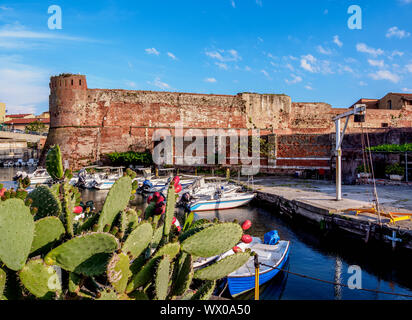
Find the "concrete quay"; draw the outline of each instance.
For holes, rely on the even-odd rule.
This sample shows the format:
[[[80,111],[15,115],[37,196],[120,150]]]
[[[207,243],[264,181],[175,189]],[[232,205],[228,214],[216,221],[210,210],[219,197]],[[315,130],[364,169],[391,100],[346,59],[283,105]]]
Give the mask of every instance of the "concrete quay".
[[[389,218],[381,217],[381,224],[376,214],[365,213],[345,212],[349,209],[371,208],[372,198],[372,185],[343,185],[343,201],[335,201],[335,186],[333,182],[320,180],[307,180],[279,177],[256,177],[253,185],[248,185],[256,192],[258,202],[263,202],[275,208],[278,213],[292,219],[302,218],[318,225],[321,229],[332,231],[338,229],[366,242],[372,240],[389,244],[394,248],[401,248],[412,249],[412,220],[391,223]],[[385,212],[395,212],[412,213],[412,188],[408,186],[378,186],[377,189],[380,203]],[[241,179],[241,184],[246,184],[245,179]]]

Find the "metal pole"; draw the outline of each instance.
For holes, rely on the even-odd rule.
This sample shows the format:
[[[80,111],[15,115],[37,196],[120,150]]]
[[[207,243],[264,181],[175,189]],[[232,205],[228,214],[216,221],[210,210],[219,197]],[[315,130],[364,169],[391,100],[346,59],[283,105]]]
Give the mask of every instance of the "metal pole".
[[[408,182],[408,154],[406,150],[405,155],[405,174],[406,182]]]
[[[342,200],[341,181],[341,159],[342,155],[341,146],[341,130],[340,119],[335,120],[336,130],[336,198],[337,202]]]
[[[259,266],[258,255],[257,253],[254,257],[255,273],[255,300],[259,300]]]

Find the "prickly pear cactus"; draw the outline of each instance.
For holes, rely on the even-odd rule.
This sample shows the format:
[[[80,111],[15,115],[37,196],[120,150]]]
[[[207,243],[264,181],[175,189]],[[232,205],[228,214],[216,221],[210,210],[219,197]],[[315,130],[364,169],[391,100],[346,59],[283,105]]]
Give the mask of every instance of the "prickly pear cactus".
[[[100,254],[108,254],[113,252],[118,249],[118,241],[114,236],[106,233],[91,233],[76,237],[68,241],[49,252],[45,258],[46,265],[57,265],[65,270],[75,272],[82,264],[86,262],[94,256]]]
[[[37,212],[34,219],[40,219],[47,216],[58,216],[62,213],[62,208],[61,203],[56,193],[52,191],[49,187],[43,185],[35,188],[27,197],[33,201],[31,205],[32,208],[37,208]]]
[[[55,217],[46,217],[35,222],[35,229],[34,236],[30,252],[31,253],[37,252],[38,250],[44,252],[54,243],[58,240],[60,240],[65,233],[65,229],[62,223],[59,218]]]
[[[128,280],[131,274],[129,267],[130,263],[129,257],[122,253],[118,254],[114,254],[109,263],[107,269],[107,277],[109,281],[112,285],[115,290],[119,293],[123,293],[127,286]]]
[[[167,197],[166,210],[164,222],[164,226],[163,233],[164,237],[168,237],[170,232],[174,215],[175,212],[176,198],[174,186],[173,184],[170,184],[168,191]]]
[[[30,210],[21,199],[8,199],[10,200],[0,202],[0,260],[10,269],[16,271],[20,270],[24,266],[30,251],[33,239],[35,226]]]
[[[51,299],[59,295],[62,290],[58,275],[56,271],[53,267],[45,265],[42,259],[38,259],[36,260],[32,260],[27,263],[20,272],[19,275],[21,281],[25,288],[32,294],[38,298],[45,299]]]
[[[2,269],[0,267],[0,298],[3,295],[6,284],[6,272]]]
[[[131,178],[128,176],[124,176],[116,181],[110,190],[104,203],[102,211],[99,218],[98,225],[98,231],[103,231],[104,227],[107,225],[111,226],[116,216],[125,209],[129,201],[132,188],[131,186],[132,182]]]
[[[194,276],[195,279],[206,280],[217,280],[225,277],[238,269],[242,266],[249,260],[251,256],[251,252],[243,252],[241,253],[233,254],[223,259],[204,268],[195,271]]]
[[[201,229],[188,237],[182,242],[182,250],[192,255],[200,257],[210,257],[221,254],[229,250],[239,242],[243,233],[241,226],[235,223],[220,223]]]
[[[64,176],[64,172],[62,158],[60,149],[59,144],[55,146],[51,147],[48,152],[46,158],[46,167],[47,171],[51,177],[55,180],[61,180]]]
[[[148,246],[152,239],[153,235],[153,229],[150,223],[144,222],[135,229],[132,232],[127,238],[122,248],[123,251],[128,254],[130,253],[133,259],[139,256],[143,251]]]
[[[214,281],[208,281],[204,284],[203,284],[191,298],[191,300],[209,300],[213,293],[216,286],[216,282]]]
[[[192,260],[192,256],[188,254],[185,254],[185,258],[182,265],[180,266],[174,267],[176,268],[178,267],[176,280],[174,281],[172,289],[172,296],[179,296],[184,295],[184,294],[189,288],[190,284],[191,284],[194,273]]]
[[[170,258],[166,255],[167,256],[162,256],[155,267],[154,286],[154,296],[156,300],[165,300],[167,296],[168,292],[169,279],[170,275],[169,273],[170,271]]]

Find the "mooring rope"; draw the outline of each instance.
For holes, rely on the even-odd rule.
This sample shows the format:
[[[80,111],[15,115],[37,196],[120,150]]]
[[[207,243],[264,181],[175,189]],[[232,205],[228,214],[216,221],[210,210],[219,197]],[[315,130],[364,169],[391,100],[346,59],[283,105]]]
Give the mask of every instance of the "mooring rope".
[[[345,284],[340,283],[326,280],[313,277],[297,273],[277,267],[270,266],[260,262],[259,264],[263,266],[268,267],[273,270],[274,269],[280,270],[280,271],[297,276],[304,278],[330,284],[349,288],[349,286]],[[355,290],[357,290],[371,292],[384,294],[388,295],[401,296],[403,297],[412,298],[412,295],[396,293],[383,291],[373,289],[369,289],[362,288],[358,289]]]

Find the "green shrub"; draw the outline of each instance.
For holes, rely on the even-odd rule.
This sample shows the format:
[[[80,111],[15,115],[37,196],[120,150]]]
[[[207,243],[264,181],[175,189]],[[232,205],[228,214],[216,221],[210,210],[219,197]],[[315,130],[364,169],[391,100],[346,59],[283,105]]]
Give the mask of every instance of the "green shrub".
[[[384,144],[368,148],[369,151],[376,152],[412,152],[412,143],[406,143],[401,145],[395,144]]]
[[[362,164],[360,165],[356,168],[356,172],[359,173],[370,173],[371,171],[369,167],[370,166],[366,166],[366,169],[365,166],[366,165]]]
[[[386,166],[385,171],[386,174],[391,175],[398,175],[403,176],[405,171],[405,169],[397,163],[395,164]]]
[[[107,155],[110,161],[115,165],[122,165],[126,166],[133,165],[152,165],[153,163],[152,156],[150,152],[149,151],[143,152],[137,152],[130,151],[121,153],[117,152],[111,153]]]

